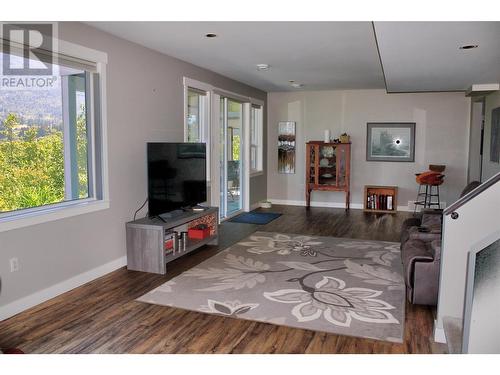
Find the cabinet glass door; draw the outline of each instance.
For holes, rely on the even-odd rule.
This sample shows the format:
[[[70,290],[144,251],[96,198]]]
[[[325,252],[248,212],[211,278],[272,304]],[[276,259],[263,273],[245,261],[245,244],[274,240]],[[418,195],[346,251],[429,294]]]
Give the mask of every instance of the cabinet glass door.
[[[329,145],[319,146],[319,156],[318,154],[319,162],[319,170],[318,177],[320,185],[336,185],[337,183],[336,179],[337,161],[337,156],[336,147]]]
[[[344,147],[339,147],[337,151],[338,175],[338,186],[345,186],[346,184],[346,148]]]

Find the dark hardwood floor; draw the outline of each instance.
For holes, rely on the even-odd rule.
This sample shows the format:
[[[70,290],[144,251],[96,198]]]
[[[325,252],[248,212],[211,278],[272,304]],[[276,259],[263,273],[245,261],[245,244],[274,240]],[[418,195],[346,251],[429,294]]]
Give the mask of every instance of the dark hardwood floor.
[[[432,342],[433,309],[406,304],[405,341],[401,344],[336,335],[200,313],[133,301],[143,294],[243,238],[256,230],[392,241],[398,241],[401,223],[409,214],[382,215],[368,214],[360,210],[352,210],[346,213],[343,209],[294,207],[290,206],[275,206],[269,211],[284,213],[281,217],[266,225],[261,226],[226,222],[221,227],[220,245],[203,248],[192,254],[171,263],[165,276],[129,271],[123,268],[39,305],[0,323],[0,347],[18,347],[28,353],[445,353],[445,346]]]

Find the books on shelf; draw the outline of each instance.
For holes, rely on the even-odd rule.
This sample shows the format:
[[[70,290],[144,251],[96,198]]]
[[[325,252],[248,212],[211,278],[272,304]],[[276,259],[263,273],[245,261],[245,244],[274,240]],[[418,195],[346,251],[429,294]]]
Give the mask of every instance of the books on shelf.
[[[367,206],[366,204],[367,209],[378,210],[388,210],[390,211],[394,209],[393,205],[394,199],[393,195],[379,194],[368,194],[367,197]]]

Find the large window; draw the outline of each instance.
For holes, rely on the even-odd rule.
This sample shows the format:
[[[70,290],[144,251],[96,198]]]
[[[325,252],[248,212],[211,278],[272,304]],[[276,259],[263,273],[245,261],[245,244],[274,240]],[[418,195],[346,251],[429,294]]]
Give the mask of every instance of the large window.
[[[253,104],[251,108],[250,127],[250,165],[251,173],[257,173],[262,171],[263,169],[262,161],[263,157],[263,149],[262,144],[263,134],[263,114],[262,107],[257,105]]]
[[[99,81],[96,65],[88,62],[59,55],[57,64],[52,64],[52,76],[21,76],[17,77],[1,76],[2,84],[0,91],[0,219],[27,212],[37,212],[48,206],[52,209],[58,205],[67,206],[72,203],[102,199],[102,184],[101,143]],[[0,53],[0,67],[6,59],[11,63],[23,64],[24,56],[14,53],[8,54]]]
[[[188,87],[187,94],[187,108],[186,131],[186,142],[204,142],[205,123],[207,107],[206,101],[207,97],[206,92]]]

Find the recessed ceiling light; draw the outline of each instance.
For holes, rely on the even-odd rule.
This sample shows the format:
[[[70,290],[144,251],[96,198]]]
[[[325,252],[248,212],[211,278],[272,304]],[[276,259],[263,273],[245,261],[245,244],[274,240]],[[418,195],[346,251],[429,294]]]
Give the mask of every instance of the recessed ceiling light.
[[[459,49],[465,50],[478,48],[478,45],[475,45],[472,44],[468,45],[464,45],[459,47]]]
[[[209,38],[216,38],[218,35],[214,33],[208,33],[204,35],[206,36],[204,37]]]
[[[295,88],[301,88],[305,85],[298,83],[294,83],[296,82],[292,83],[291,82],[291,86]]]
[[[257,64],[256,66],[258,71],[268,71],[270,68],[271,67],[267,64]]]

